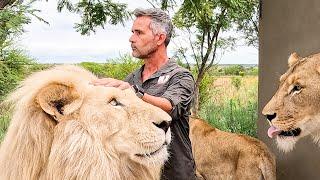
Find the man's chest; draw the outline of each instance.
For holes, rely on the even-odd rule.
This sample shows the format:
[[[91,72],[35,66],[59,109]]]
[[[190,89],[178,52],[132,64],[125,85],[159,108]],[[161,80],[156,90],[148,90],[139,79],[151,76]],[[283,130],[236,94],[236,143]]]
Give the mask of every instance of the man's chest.
[[[135,80],[137,81],[132,83],[137,84],[138,84],[144,89],[146,93],[155,96],[160,96],[164,94],[164,93],[170,85],[171,82],[170,81],[171,75],[169,74],[165,74],[163,75],[159,75],[161,76],[151,78],[146,80],[147,81],[142,82],[138,80]]]

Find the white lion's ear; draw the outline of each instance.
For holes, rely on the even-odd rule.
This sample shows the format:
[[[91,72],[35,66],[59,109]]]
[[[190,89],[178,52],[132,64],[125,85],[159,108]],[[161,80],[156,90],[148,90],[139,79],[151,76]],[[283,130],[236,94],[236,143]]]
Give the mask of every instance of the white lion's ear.
[[[78,93],[74,87],[72,87],[61,84],[54,83],[47,86],[42,89],[41,89],[36,98],[39,104],[44,111],[50,115],[54,116],[58,119],[62,116],[68,115],[79,109],[82,104],[83,100],[83,97]]]
[[[288,66],[290,67],[296,63],[301,57],[295,52],[293,52],[290,56],[288,60]]]

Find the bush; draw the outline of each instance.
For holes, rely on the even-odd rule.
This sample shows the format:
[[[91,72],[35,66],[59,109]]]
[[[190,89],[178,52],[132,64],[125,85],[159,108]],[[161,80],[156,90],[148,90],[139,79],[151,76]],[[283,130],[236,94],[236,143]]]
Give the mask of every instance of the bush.
[[[245,69],[243,66],[239,65],[233,65],[231,66],[225,67],[224,70],[225,75],[235,75],[239,76],[240,74],[244,75]]]
[[[238,91],[241,85],[241,78],[236,76],[234,76],[231,78],[231,82],[234,87],[235,87]]]
[[[142,61],[139,60],[128,55],[126,55],[119,58],[111,60],[111,63],[107,63],[105,67],[106,67],[106,76],[109,77],[113,77],[113,78],[122,80],[126,78],[130,73],[139,68],[142,66]]]
[[[91,71],[91,72],[99,77],[103,77],[106,76],[106,71],[105,66],[106,65],[97,63],[91,62],[81,62],[79,65],[88,70]]]
[[[212,89],[211,88],[213,83],[215,79],[215,77],[213,76],[209,76],[211,75],[206,74],[200,84],[199,91],[200,97],[199,101],[199,105],[200,109],[202,108],[207,100],[211,98],[212,93],[211,92]]]
[[[250,67],[252,68],[248,68],[246,74],[249,75],[258,76],[258,67]]]
[[[210,124],[219,129],[230,132],[237,133],[241,133],[246,134],[250,136],[257,137],[256,133],[257,129],[256,122],[258,118],[258,92],[258,81],[257,77],[245,77],[243,78],[238,76],[236,77],[227,77],[231,79],[230,84],[228,84],[225,77],[222,77],[226,83],[215,87],[210,89],[210,95],[206,97],[201,97],[205,100],[203,104],[198,115],[202,118],[207,120]],[[238,87],[236,90],[234,86]]]
[[[9,111],[0,108],[0,143],[4,137],[5,134],[9,125],[10,119],[10,115]]]
[[[104,77],[111,77],[117,79],[123,80],[128,74],[132,72],[138,68],[142,65],[142,62],[128,55],[126,55],[119,58],[111,60],[107,63],[101,64],[102,63],[87,62],[83,62],[79,64],[79,65],[92,72],[96,75],[101,78]]]
[[[207,120],[211,124],[215,127],[221,130],[230,132],[235,133],[240,133],[248,135],[253,137],[257,137],[257,130],[256,121],[258,117],[257,114],[257,110],[258,106],[257,101],[252,101],[248,102],[245,106],[241,105],[239,99],[229,99],[222,105],[217,105],[211,101],[200,111],[200,117]]]
[[[34,61],[25,55],[23,53],[21,50],[12,50],[7,52],[6,56],[0,61],[0,102],[4,99],[7,94],[14,89],[23,78],[30,72],[29,68],[35,64]]]

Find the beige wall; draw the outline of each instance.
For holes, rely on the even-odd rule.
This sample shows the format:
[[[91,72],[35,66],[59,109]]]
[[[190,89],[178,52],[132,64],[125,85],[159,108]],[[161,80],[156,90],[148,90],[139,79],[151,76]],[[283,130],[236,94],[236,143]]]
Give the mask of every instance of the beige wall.
[[[262,0],[262,10],[260,22],[260,35],[259,58],[259,110],[258,133],[259,138],[264,141],[277,156],[277,179],[289,180],[300,179],[304,180],[311,179],[320,179],[320,146],[318,147],[312,143],[311,138],[306,138],[298,143],[294,151],[287,154],[280,152],[275,146],[275,142],[267,137],[267,130],[269,126],[265,118],[260,114],[263,107],[267,102],[271,98],[278,86],[278,80],[281,74],[285,72],[287,68],[287,60],[290,53],[295,51],[302,56],[306,56],[315,53],[320,52],[320,0]]]

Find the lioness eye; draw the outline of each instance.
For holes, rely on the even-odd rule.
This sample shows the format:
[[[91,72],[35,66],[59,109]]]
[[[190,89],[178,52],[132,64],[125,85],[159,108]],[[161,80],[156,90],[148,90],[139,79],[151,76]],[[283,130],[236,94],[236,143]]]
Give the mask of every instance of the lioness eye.
[[[118,101],[114,98],[113,98],[109,101],[109,105],[110,104],[113,106],[123,106],[123,104]]]
[[[302,88],[300,85],[294,85],[293,89],[290,91],[293,92],[300,91]]]

